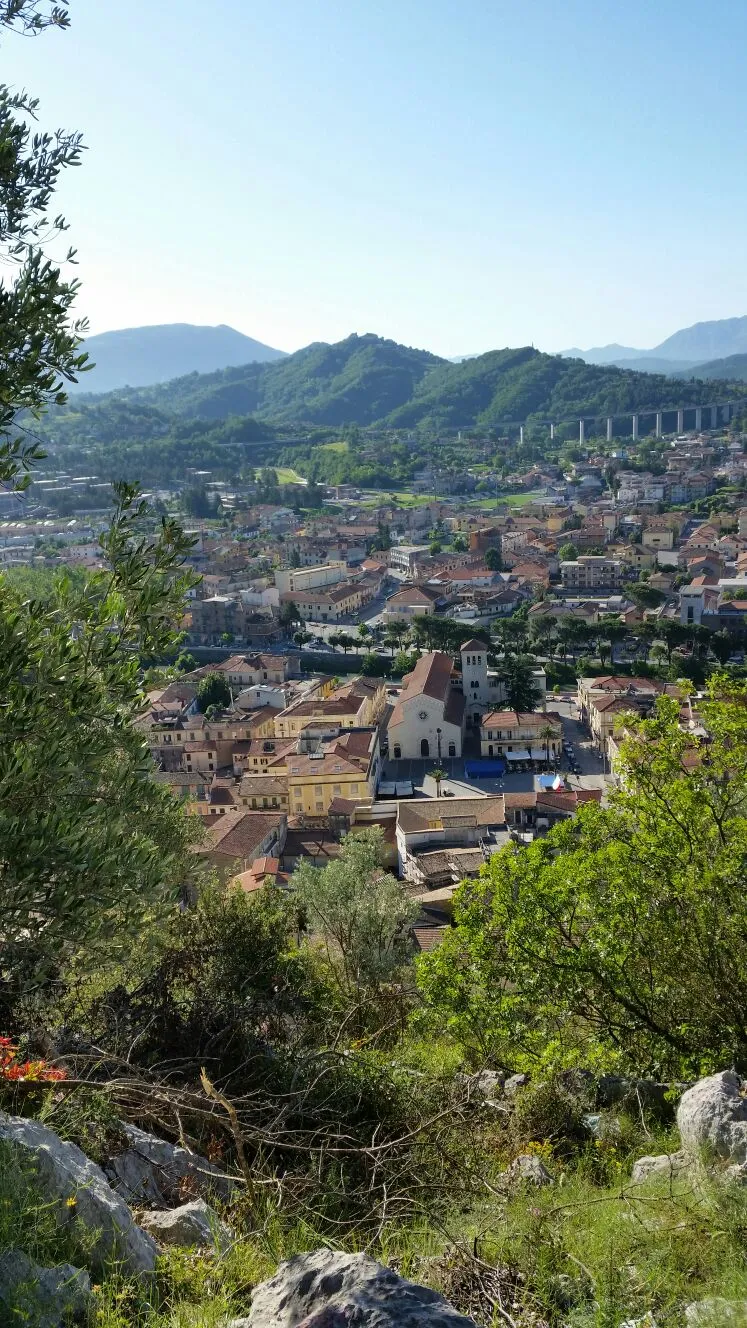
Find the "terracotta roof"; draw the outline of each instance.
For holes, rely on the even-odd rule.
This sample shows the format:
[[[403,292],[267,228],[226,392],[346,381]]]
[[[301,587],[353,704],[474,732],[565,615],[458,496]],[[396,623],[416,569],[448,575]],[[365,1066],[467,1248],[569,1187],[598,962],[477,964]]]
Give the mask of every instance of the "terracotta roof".
[[[433,605],[439,597],[438,591],[430,590],[426,587],[411,587],[404,587],[404,588],[396,592],[386,600],[386,607],[395,604],[420,604],[425,603]]]
[[[280,828],[284,820],[285,814],[279,811],[270,812],[248,811],[235,816],[218,819],[215,824],[210,823],[207,828],[207,838],[205,844],[198,850],[204,853],[217,852],[224,856],[245,859],[252,858],[257,848],[272,831]]]
[[[460,653],[479,651],[485,653],[489,648],[488,644],[484,641],[481,641],[476,638],[471,638],[460,646]]]
[[[430,925],[428,926],[417,926],[413,928],[413,935],[418,949],[422,952],[426,952],[431,950],[439,944],[448,929],[447,925]]]
[[[584,679],[584,689],[590,691],[606,690],[610,691],[633,692],[637,691],[648,692],[661,692],[662,685],[654,680],[628,676],[607,675],[598,677],[591,677]]]
[[[541,728],[547,726],[552,726],[562,733],[562,727],[560,716],[555,712],[526,712],[494,711],[482,715],[480,721],[482,727],[511,727],[516,726]]]

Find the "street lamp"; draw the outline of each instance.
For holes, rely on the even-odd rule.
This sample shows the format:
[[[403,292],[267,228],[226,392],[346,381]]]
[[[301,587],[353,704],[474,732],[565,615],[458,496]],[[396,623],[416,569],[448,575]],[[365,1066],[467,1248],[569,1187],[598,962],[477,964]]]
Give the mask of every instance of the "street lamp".
[[[437,735],[437,751],[439,766],[441,761],[441,737],[442,731],[440,727],[437,727],[436,731]]]

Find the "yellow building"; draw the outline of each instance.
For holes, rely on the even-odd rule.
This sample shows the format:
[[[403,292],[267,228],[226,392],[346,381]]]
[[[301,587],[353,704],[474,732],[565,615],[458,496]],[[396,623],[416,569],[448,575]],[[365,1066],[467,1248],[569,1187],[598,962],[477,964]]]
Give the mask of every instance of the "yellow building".
[[[377,729],[357,729],[327,741],[316,753],[291,755],[287,757],[288,794],[290,815],[316,817],[325,815],[336,798],[355,803],[373,800],[376,792],[380,761]]]
[[[323,729],[328,725],[330,729],[367,727],[377,723],[384,711],[386,703],[386,686],[380,679],[355,678],[331,690],[326,696],[316,694],[311,698],[298,701],[274,716],[274,736],[278,738],[296,738],[308,727]]]

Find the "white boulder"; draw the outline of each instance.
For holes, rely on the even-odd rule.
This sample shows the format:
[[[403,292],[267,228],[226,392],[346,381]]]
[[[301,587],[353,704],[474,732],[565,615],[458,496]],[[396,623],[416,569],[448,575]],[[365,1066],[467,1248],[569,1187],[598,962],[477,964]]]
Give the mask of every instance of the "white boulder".
[[[685,1322],[688,1328],[747,1328],[747,1301],[731,1301],[717,1297],[711,1297],[688,1305],[685,1310]]]
[[[226,1176],[205,1158],[182,1147],[172,1144],[125,1122],[124,1130],[129,1142],[129,1147],[106,1163],[106,1171],[113,1188],[130,1204],[145,1204],[160,1208],[168,1207],[169,1202],[180,1197],[180,1187],[185,1180],[194,1191],[203,1197],[212,1195],[224,1199],[228,1199],[236,1182]]]
[[[345,1328],[353,1324],[374,1328],[474,1328],[473,1321],[458,1313],[437,1292],[408,1281],[364,1254],[349,1254],[322,1249],[282,1262],[273,1277],[256,1288],[248,1321],[238,1320],[251,1328],[322,1328]]]
[[[521,1183],[541,1187],[552,1184],[554,1180],[540,1158],[533,1154],[521,1154],[515,1158],[504,1174],[505,1179],[515,1183]]]
[[[223,1251],[228,1248],[232,1240],[232,1234],[229,1228],[203,1200],[196,1200],[169,1210],[153,1210],[143,1213],[140,1218],[141,1225],[161,1244],[189,1247],[213,1247]]]
[[[674,1178],[687,1169],[691,1161],[684,1152],[680,1150],[672,1154],[654,1155],[645,1156],[637,1160],[633,1166],[631,1179],[634,1184],[641,1183],[655,1177]]]
[[[723,1071],[700,1080],[682,1096],[677,1111],[677,1121],[683,1149],[695,1158],[704,1150],[735,1165],[747,1161],[747,1100],[742,1093],[743,1086],[740,1077],[734,1071]]]
[[[0,1114],[0,1138],[8,1143],[23,1165],[33,1174],[34,1184],[43,1199],[56,1205],[60,1223],[78,1218],[95,1234],[89,1258],[92,1266],[96,1271],[111,1261],[118,1261],[127,1274],[148,1273],[154,1270],[157,1249],[153,1239],[136,1224],[126,1203],[113,1191],[101,1169],[73,1144],[63,1141],[51,1130],[34,1120]]]

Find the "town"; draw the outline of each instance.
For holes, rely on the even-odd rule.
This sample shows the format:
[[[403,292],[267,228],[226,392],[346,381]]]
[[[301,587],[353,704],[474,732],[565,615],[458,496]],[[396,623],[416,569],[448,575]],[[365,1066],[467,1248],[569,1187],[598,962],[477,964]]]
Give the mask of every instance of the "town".
[[[199,578],[185,606],[178,666],[152,670],[141,725],[154,761],[154,777],[202,818],[207,832],[199,852],[222,876],[253,892],[269,880],[285,887],[302,861],[319,866],[334,860],[348,831],[378,825],[384,835],[387,867],[406,883],[422,911],[413,933],[418,948],[432,948],[450,924],[452,897],[461,881],[478,876],[484,861],[508,842],[530,842],[590,800],[604,801],[617,780],[618,755],[631,716],[650,716],[660,695],[680,698],[682,730],[703,736],[697,696],[715,667],[743,676],[747,598],[747,438],[733,425],[659,439],[651,470],[652,439],[588,446],[574,461],[538,464],[502,479],[505,494],[481,501],[468,467],[455,497],[429,497],[438,479],[427,471],[416,476],[409,494],[361,490],[350,484],[320,486],[313,508],[304,507],[305,486],[298,474],[284,484],[266,470],[238,489],[201,472],[198,481],[215,502],[215,516],[186,524],[193,546],[188,561]],[[0,560],[11,575],[42,568],[93,571],[102,565],[98,540],[107,512],[81,508],[62,519],[48,505],[48,492],[102,491],[94,478],[42,477],[27,495],[6,495],[9,510],[0,528]],[[180,512],[179,487],[152,495]],[[256,501],[256,492],[277,487],[277,502]]]

